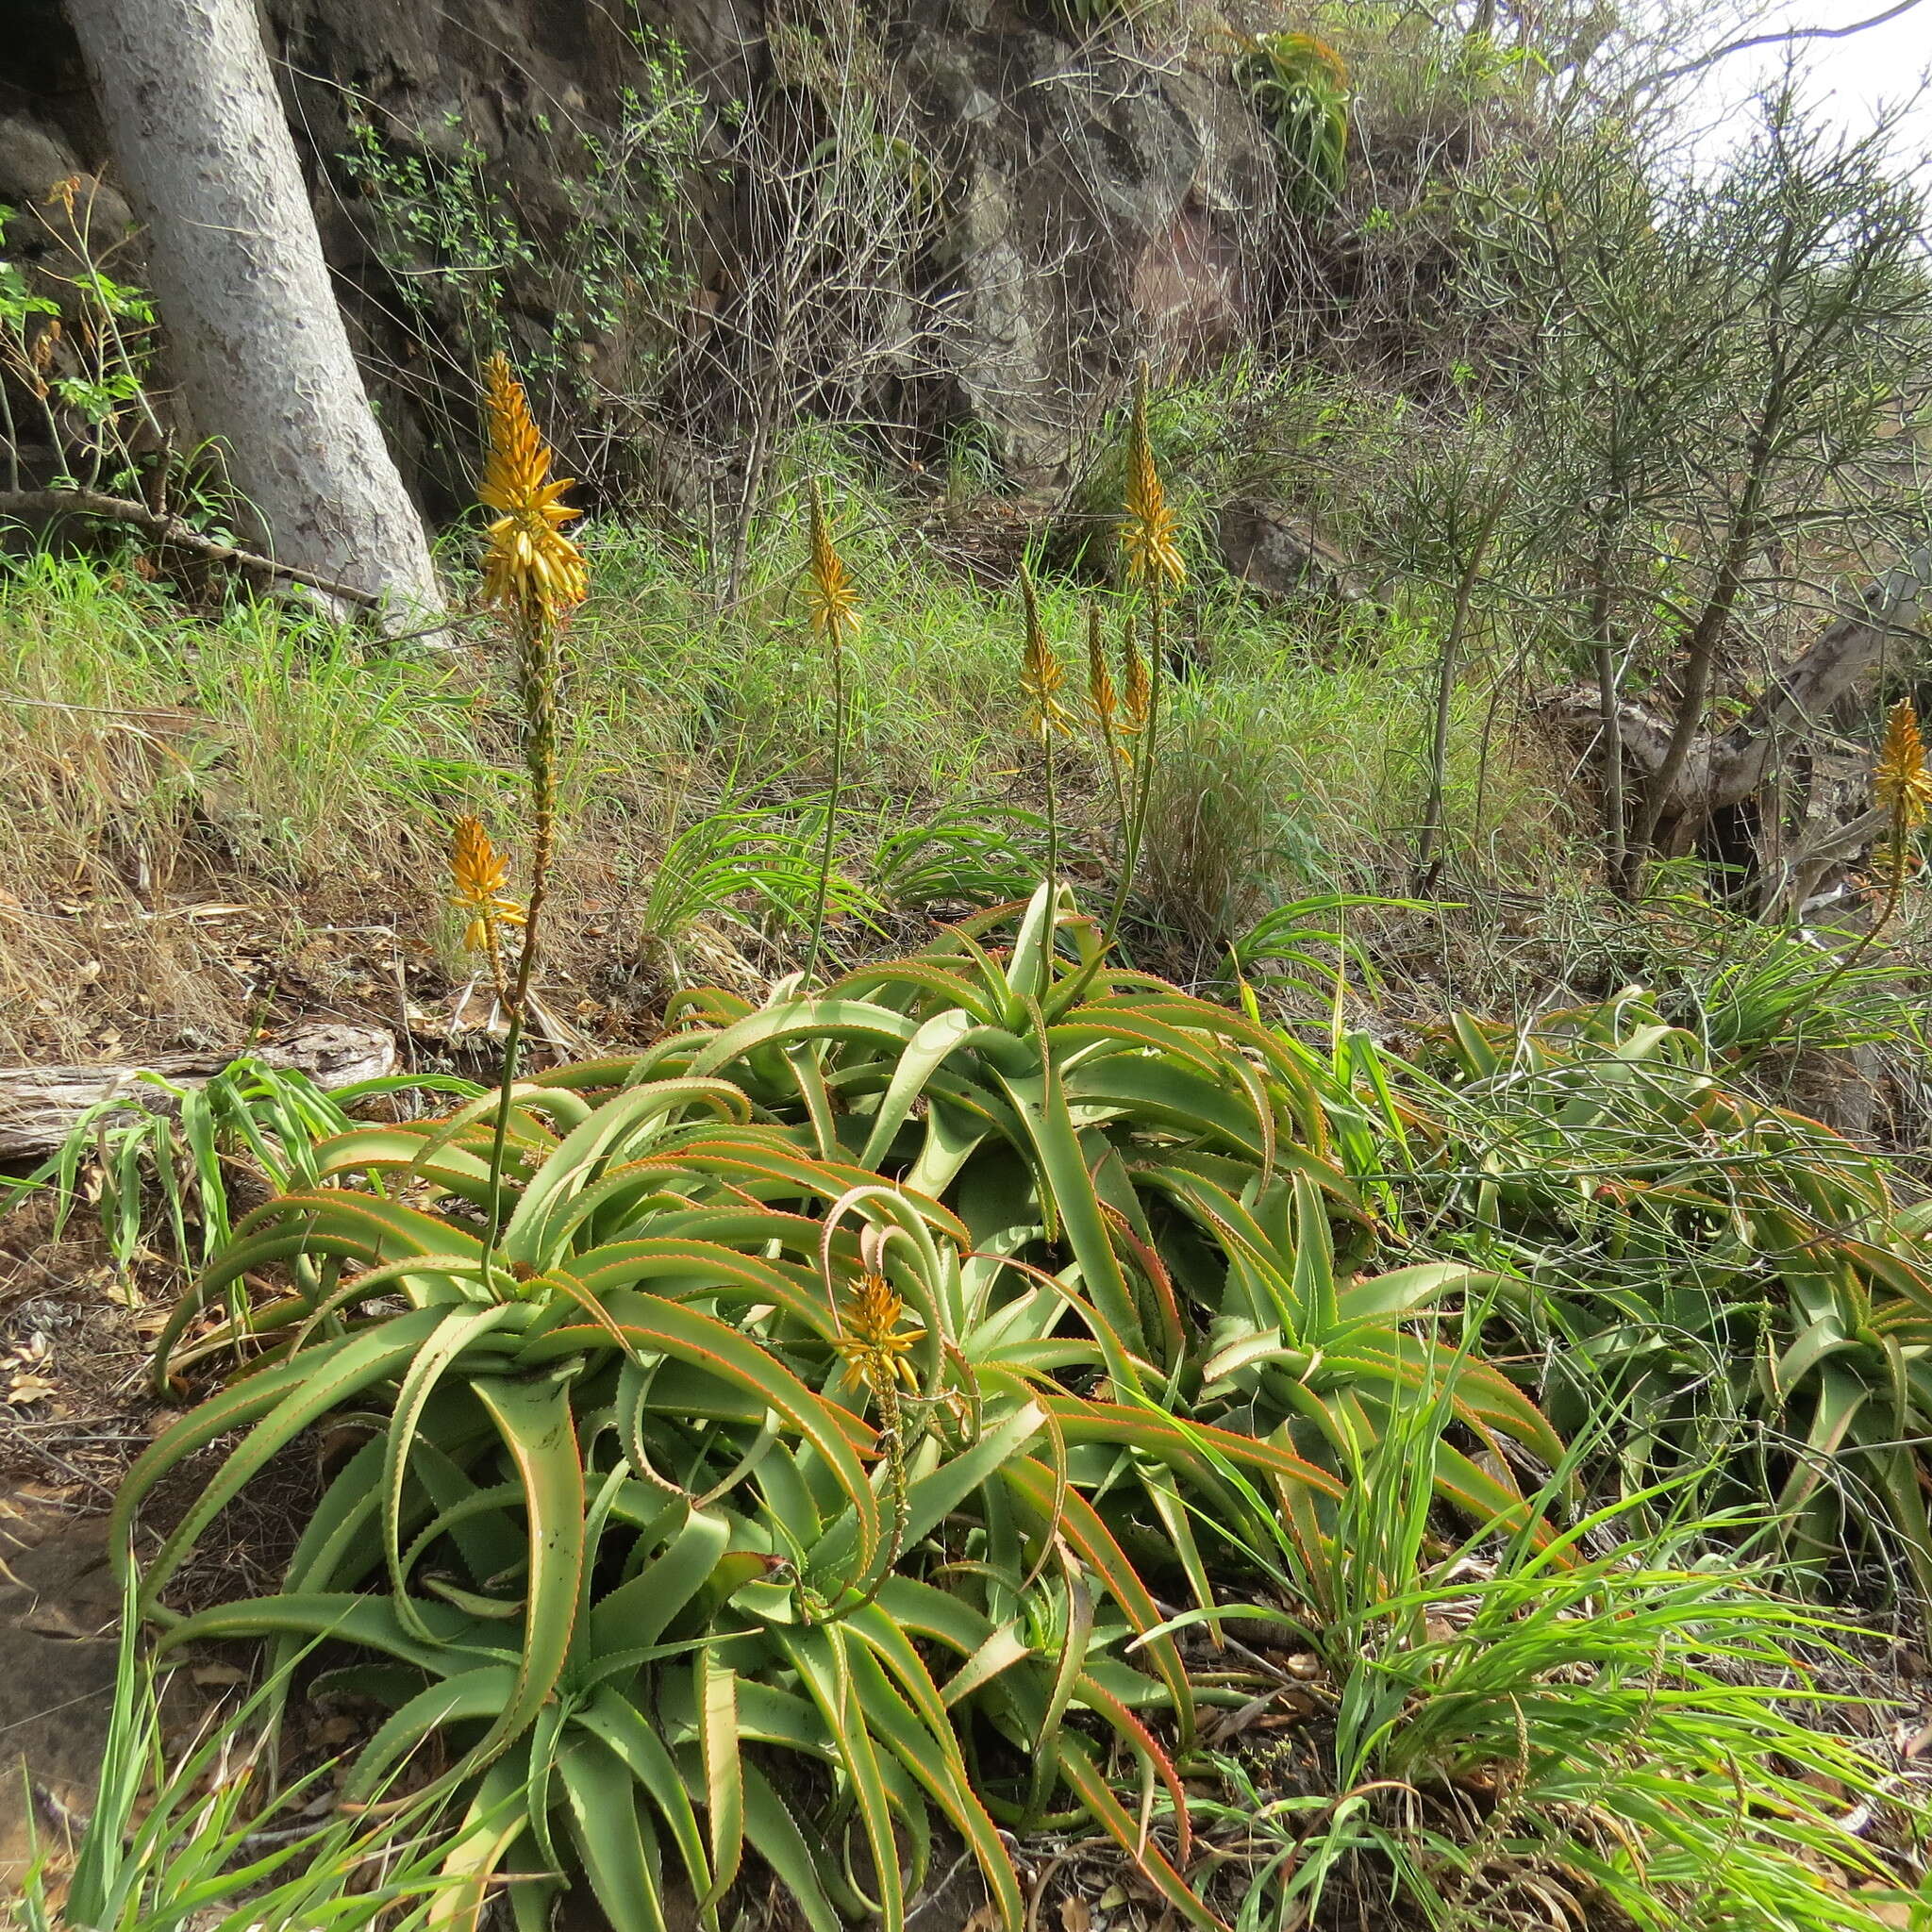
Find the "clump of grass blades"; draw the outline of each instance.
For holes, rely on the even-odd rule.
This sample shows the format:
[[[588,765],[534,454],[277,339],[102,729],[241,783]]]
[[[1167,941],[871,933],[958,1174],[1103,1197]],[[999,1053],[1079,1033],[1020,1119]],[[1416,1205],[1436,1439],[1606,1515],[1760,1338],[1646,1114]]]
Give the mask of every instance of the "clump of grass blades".
[[[1854,1932],[1891,1890],[1893,1863],[1859,1835],[1890,1809],[1909,1834],[1923,1827],[1924,1804],[1862,1740],[1832,1727],[1883,1715],[1872,1700],[1824,1688],[1851,1671],[1867,1634],[1779,1595],[1773,1572],[1726,1550],[1749,1524],[1696,1517],[1667,1491],[1600,1511],[1541,1545],[1531,1535],[1446,1540],[1430,1507],[1426,1474],[1449,1419],[1456,1368],[1353,1457],[1337,1537],[1313,1546],[1282,1521],[1270,1543],[1239,1550],[1279,1591],[1282,1607],[1247,1612],[1282,1627],[1322,1662],[1315,1781],[1299,1753],[1239,1732],[1210,1756],[1223,1793],[1199,1805],[1202,1829],[1243,1878],[1236,1924],[1260,1928],[1352,1925],[1372,1909],[1443,1932],[1535,1923],[1747,1925],[1794,1932]],[[1538,1501],[1553,1504],[1581,1454],[1574,1452]]]
[[[870,922],[877,904],[862,886],[837,870],[830,798],[798,807],[723,805],[677,831],[655,867],[640,922],[643,940],[677,978],[680,949],[700,926],[737,928],[750,938],[768,937],[756,916],[794,931],[808,930],[823,938],[826,923]]]
[[[1351,83],[1341,58],[1324,42],[1306,32],[1272,32],[1247,40],[1234,75],[1274,139],[1286,170],[1285,191],[1290,204],[1303,214],[1326,213],[1337,207],[1345,183]]]
[[[206,1265],[232,1238],[233,1201],[317,1182],[312,1152],[317,1143],[350,1127],[355,1108],[403,1091],[475,1094],[474,1085],[449,1075],[382,1076],[325,1092],[306,1074],[243,1056],[201,1083],[175,1082],[150,1072],[138,1075],[135,1090],[97,1103],[84,1111],[53,1155],[22,1177],[0,1176],[0,1215],[41,1189],[53,1191],[57,1208],[50,1238],[58,1241],[82,1198],[90,1198],[110,1254],[124,1274],[158,1237],[170,1242],[169,1259],[185,1272]]]
[[[105,1932],[358,1932],[379,1925],[393,1932],[474,1921],[479,1904],[430,1802],[397,1795],[375,1817],[341,1812],[314,1816],[336,1765],[327,1762],[271,1795],[274,1743],[266,1720],[282,1686],[272,1681],[230,1708],[208,1714],[185,1746],[170,1742],[160,1678],[136,1644],[139,1620],[131,1601],[123,1622],[99,1785],[61,1896],[50,1856],[37,1848],[15,1904],[15,1922],[26,1932],[75,1925]]]
[[[153,587],[106,563],[38,553],[0,567],[0,758],[10,775],[9,808],[0,814],[0,871],[29,912],[11,915],[0,957],[0,1052],[25,1060],[79,1057],[89,1015],[109,1014],[127,1032],[129,1016],[221,1031],[238,1024],[244,1004],[232,976],[209,964],[232,951],[225,924],[150,915],[180,906],[245,897],[271,932],[334,918],[355,919],[372,892],[408,898],[431,860],[453,798],[480,803],[500,790],[490,752],[476,743],[464,673],[447,658],[370,658],[347,628],[266,604],[239,604],[211,617],[192,618]]]

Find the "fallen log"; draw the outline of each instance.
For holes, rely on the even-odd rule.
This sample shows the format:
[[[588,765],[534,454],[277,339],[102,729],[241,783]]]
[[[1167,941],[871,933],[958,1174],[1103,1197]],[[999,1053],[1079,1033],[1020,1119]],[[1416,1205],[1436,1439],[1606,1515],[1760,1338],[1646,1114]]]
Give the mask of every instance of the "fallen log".
[[[1657,813],[1657,853],[1667,857],[1688,852],[1714,814],[1757,796],[1777,757],[1816,740],[1836,707],[1887,666],[1911,676],[1919,671],[1924,620],[1932,599],[1932,543],[1915,549],[1841,599],[1835,614],[1808,645],[1774,672],[1742,716],[1724,729],[1702,731],[1684,748]],[[1640,791],[1651,790],[1670,768],[1674,728],[1666,708],[1627,696],[1620,702],[1616,723],[1625,770]],[[1600,762],[1604,719],[1596,691],[1572,687],[1545,700],[1547,713],[1589,744]]]
[[[179,1087],[199,1088],[243,1054],[280,1070],[305,1072],[321,1089],[331,1090],[394,1072],[397,1057],[393,1035],[379,1027],[326,1020],[297,1024],[275,1039],[229,1054],[192,1053],[157,1056],[143,1062],[102,1065],[0,1068],[0,1160],[14,1161],[42,1157],[58,1148],[91,1107],[125,1096],[146,1110],[166,1112],[175,1105],[172,1094],[139,1076],[150,1072]]]

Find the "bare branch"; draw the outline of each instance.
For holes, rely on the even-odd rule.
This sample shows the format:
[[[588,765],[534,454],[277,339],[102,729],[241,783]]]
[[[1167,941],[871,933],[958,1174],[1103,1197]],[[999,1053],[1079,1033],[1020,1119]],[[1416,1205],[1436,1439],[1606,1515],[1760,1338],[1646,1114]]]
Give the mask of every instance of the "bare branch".
[[[1799,27],[1742,38],[1722,45],[1690,61],[1646,79],[1640,86],[1646,88],[1658,88],[1699,72],[1736,53],[1816,40],[1835,40],[1847,38],[1902,16],[1918,6],[1921,0],[1897,0],[1895,5],[1863,20],[1838,27]]]
[[[298,584],[357,608],[375,610],[379,601],[368,592],[212,539],[179,518],[153,510],[142,503],[87,489],[51,489],[36,491],[0,491],[0,517],[54,517],[72,514],[92,516],[136,528],[158,542],[185,550],[209,563],[228,565],[248,578]]]

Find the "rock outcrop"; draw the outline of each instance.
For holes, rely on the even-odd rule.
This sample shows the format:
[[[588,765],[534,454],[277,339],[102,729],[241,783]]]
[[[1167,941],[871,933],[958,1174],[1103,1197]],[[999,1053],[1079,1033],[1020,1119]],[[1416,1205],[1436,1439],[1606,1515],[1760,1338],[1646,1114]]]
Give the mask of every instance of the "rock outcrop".
[[[785,92],[774,43],[838,30],[865,37],[881,108],[873,122],[933,179],[934,215],[908,279],[931,321],[903,370],[879,370],[883,404],[913,440],[971,424],[1008,470],[1038,483],[1063,473],[1138,354],[1169,367],[1235,342],[1257,325],[1276,215],[1277,175],[1271,142],[1230,77],[1230,49],[1216,41],[1151,40],[1132,22],[1075,34],[1052,8],[965,0],[830,19],[841,0],[643,0],[636,20],[590,0],[262,0],[264,26],[308,167],[320,228],[399,460],[433,511],[460,501],[471,464],[463,387],[478,320],[458,311],[480,289],[506,341],[548,358],[558,394],[575,396],[589,437],[638,437],[645,425],[621,407],[647,353],[659,375],[731,323],[731,304],[756,266],[732,257],[758,245],[728,130]],[[98,180],[98,231],[125,224],[104,132],[57,0],[18,0],[26,26],[0,45],[0,202],[19,209],[8,251],[26,262],[55,246],[38,214],[58,180]],[[693,275],[669,328],[660,308],[642,345],[617,273],[602,303],[586,304],[587,254],[625,259],[625,225],[662,218],[607,192],[652,83],[650,61],[670,42],[681,50],[685,82],[708,103],[709,128],[679,193]],[[467,237],[439,234],[434,208],[413,232],[351,161],[358,122],[374,128],[402,197],[411,175],[458,184],[482,212],[482,228]],[[120,273],[139,279],[138,240]]]

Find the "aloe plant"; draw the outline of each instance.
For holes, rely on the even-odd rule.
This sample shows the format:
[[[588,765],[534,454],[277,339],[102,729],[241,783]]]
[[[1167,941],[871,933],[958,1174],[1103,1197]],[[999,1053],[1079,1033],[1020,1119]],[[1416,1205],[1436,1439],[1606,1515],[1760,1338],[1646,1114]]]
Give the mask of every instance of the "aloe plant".
[[[1453,1262],[1350,1280],[1374,1244],[1368,1215],[1324,1151],[1323,1117],[1296,1058],[1262,1025],[1140,975],[1108,973],[1064,893],[1041,889],[999,953],[990,914],[928,951],[753,1008],[724,993],[684,995],[671,1034],[642,1055],[539,1074],[437,1122],[350,1129],[316,1150],[315,1180],[245,1220],[160,1339],[162,1376],[248,1348],[249,1369],[161,1436],[132,1473],[116,1506],[124,1527],[161,1475],[233,1430],[244,1432],[142,1577],[142,1608],[167,1624],[162,1644],[265,1633],[288,1649],[325,1635],[389,1657],[396,1711],[358,1761],[351,1793],[366,1794],[433,1741],[479,1821],[522,1794],[509,1824],[464,1841],[535,1912],[552,1874],[580,1865],[614,1924],[658,1932],[666,1868],[684,1873],[708,1924],[752,1849],[820,1929],[862,1909],[896,1928],[925,1869],[934,1812],[973,1848],[1004,1918],[1017,1923],[1021,1892],[998,1828],[1082,1814],[1124,1846],[1182,1916],[1211,1924],[1188,1880],[1189,1814],[1175,1760],[1193,1736],[1196,1703],[1235,1694],[1191,1683],[1157,1592],[1217,1607],[1192,1525],[1200,1516],[1260,1537],[1257,1510],[1331,1536],[1341,1455],[1441,1374],[1450,1347],[1415,1323],[1482,1283]],[[164,1590],[216,1512],[304,1427],[345,1405],[375,1417],[372,1437],[335,1477],[275,1595],[173,1619]],[[1548,1425],[1500,1374],[1462,1364],[1455,1415],[1474,1439],[1556,1457]],[[1524,1508],[1502,1463],[1443,1443],[1432,1480],[1478,1520]],[[1165,1793],[1166,1840],[1147,1835],[1112,1794],[1096,1745],[1110,1736]],[[203,1333],[202,1310],[293,1260],[296,1286]],[[805,1818],[799,1757],[833,1787],[829,1826]]]

